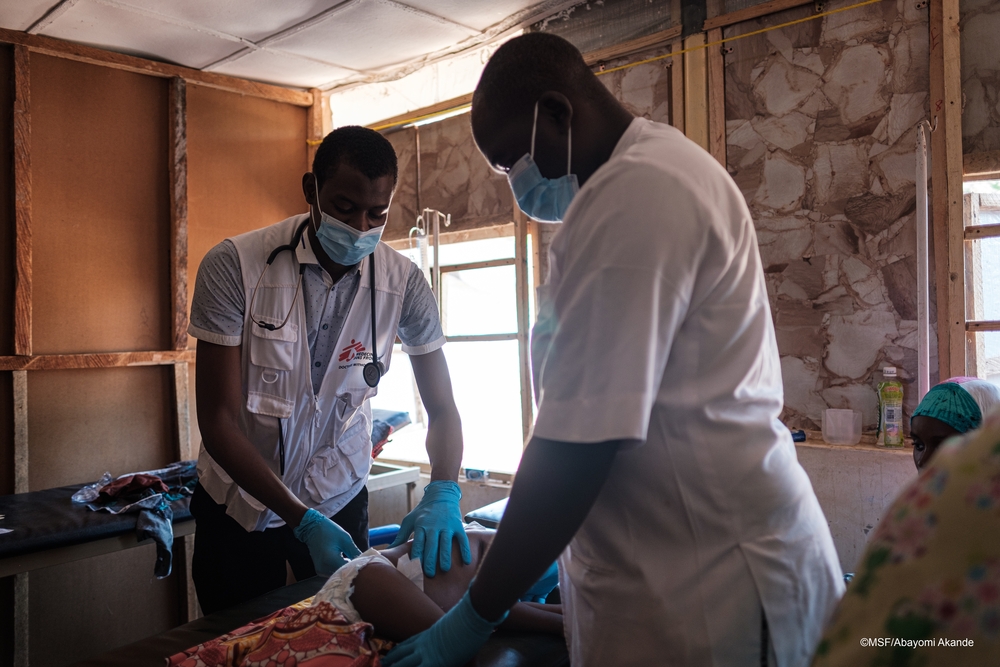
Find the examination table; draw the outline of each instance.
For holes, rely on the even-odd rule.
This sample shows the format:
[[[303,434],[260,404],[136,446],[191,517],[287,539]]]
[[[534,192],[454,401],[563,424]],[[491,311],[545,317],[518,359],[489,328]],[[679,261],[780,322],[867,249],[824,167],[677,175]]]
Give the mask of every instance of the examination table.
[[[325,578],[317,576],[270,592],[260,597],[229,609],[201,618],[157,636],[148,638],[87,661],[76,664],[91,667],[163,667],[166,657],[220,636],[249,622],[316,594],[325,582]],[[568,667],[569,661],[566,646],[562,637],[538,634],[500,632],[491,637],[472,664],[478,667]],[[467,521],[476,516],[485,526],[489,522],[494,528],[507,502],[503,501],[475,511],[466,516]],[[374,534],[370,538],[376,542],[382,537]]]

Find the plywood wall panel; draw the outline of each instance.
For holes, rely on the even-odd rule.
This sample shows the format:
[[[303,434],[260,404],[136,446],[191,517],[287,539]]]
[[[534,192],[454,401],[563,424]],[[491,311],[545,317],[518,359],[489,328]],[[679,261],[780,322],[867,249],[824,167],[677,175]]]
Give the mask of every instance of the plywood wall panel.
[[[198,86],[190,86],[187,95],[188,123],[188,176],[189,302],[194,289],[197,268],[209,249],[227,237],[262,227],[307,210],[301,189],[301,177],[307,169],[307,109]]]
[[[12,47],[4,46],[0,48],[0,354],[6,355],[13,354],[14,258],[15,238],[14,231],[13,169],[13,112],[13,52]]]
[[[119,552],[34,571],[30,575],[29,621],[31,630],[30,665],[41,667],[53,667],[71,664],[175,627],[182,622],[178,603],[176,573],[162,581],[153,576],[155,546],[147,545]]]
[[[173,366],[150,366],[101,369],[31,372],[28,379],[29,461],[30,489],[35,490],[96,480],[106,470],[115,475],[163,466],[174,460],[173,389]]]
[[[169,349],[169,216],[167,166],[167,80],[32,53],[33,303],[34,353],[100,352]]]

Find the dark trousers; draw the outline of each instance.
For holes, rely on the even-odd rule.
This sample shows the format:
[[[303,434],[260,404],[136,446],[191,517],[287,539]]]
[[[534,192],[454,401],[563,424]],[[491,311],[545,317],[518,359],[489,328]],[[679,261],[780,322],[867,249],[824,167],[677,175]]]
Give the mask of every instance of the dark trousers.
[[[285,585],[287,576],[285,562],[289,563],[297,580],[303,580],[316,574],[307,546],[296,538],[287,525],[262,531],[248,532],[234,519],[226,514],[226,507],[215,502],[199,483],[195,490],[189,507],[196,521],[195,544],[192,566],[192,575],[201,608],[206,615],[254,598]],[[360,550],[368,549],[368,491],[363,486],[360,493],[335,515],[331,519],[349,533]]]

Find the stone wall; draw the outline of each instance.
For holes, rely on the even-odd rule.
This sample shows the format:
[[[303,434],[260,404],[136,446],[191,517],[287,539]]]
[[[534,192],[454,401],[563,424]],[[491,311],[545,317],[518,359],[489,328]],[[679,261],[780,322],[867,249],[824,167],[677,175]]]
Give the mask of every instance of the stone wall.
[[[438,210],[452,216],[452,224],[448,232],[512,222],[513,218],[513,200],[506,177],[493,171],[479,152],[471,133],[470,115],[466,113],[418,128],[409,128],[385,135],[396,149],[399,167],[399,178],[384,236],[387,241],[405,237],[415,222],[417,209],[416,148],[415,132],[420,133],[420,207]]]
[[[817,430],[826,407],[860,409],[867,431],[877,423],[875,388],[884,365],[897,365],[907,389],[906,412],[912,411],[916,391],[915,126],[928,113],[928,9],[917,10],[913,0],[886,1],[732,42],[733,51],[725,56],[728,169],[746,196],[755,220],[781,352],[786,401],[783,417],[790,426]],[[511,200],[504,178],[490,171],[474,146],[466,115],[420,128],[424,206],[433,206],[467,221],[509,219]],[[667,59],[600,76],[601,80],[632,113],[661,122],[669,122],[671,60]],[[811,5],[727,28],[728,37],[811,15]],[[412,190],[411,176],[403,176],[391,225],[401,225]],[[390,135],[405,164],[411,164],[413,140],[411,130]],[[608,68],[667,52],[660,49],[607,63]],[[931,381],[936,380],[936,351],[932,340]],[[827,8],[849,5],[850,0],[835,0]]]
[[[860,409],[866,430],[877,425],[875,388],[884,365],[897,365],[907,389],[907,414],[913,408],[916,388],[915,125],[926,116],[929,85],[927,9],[917,10],[913,1],[887,1],[731,42],[734,51],[726,56],[727,167],[745,195],[754,216],[778,338],[785,388],[785,422],[794,427],[817,428],[825,407]],[[733,27],[725,36],[740,34],[810,15],[809,5]],[[830,9],[850,3],[838,0]]]
[[[961,56],[961,72],[963,96],[963,153],[1000,150],[1000,58],[997,47],[1000,30],[1000,4],[994,0],[960,0]]]

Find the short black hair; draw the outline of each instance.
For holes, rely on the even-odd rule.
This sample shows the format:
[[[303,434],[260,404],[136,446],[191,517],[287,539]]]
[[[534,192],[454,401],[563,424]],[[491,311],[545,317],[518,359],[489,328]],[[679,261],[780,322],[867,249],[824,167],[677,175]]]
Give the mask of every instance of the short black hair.
[[[509,114],[531,111],[542,94],[548,91],[560,92],[570,98],[581,94],[599,99],[610,94],[598,80],[586,63],[580,51],[564,38],[549,33],[535,32],[517,37],[501,45],[486,64],[473,96],[473,115],[489,112],[491,116],[499,110]]]
[[[394,187],[398,180],[398,167],[396,153],[391,143],[381,134],[373,130],[359,126],[343,126],[331,132],[325,137],[317,150],[313,160],[312,171],[316,176],[319,188],[344,160],[357,169],[369,179],[374,180],[384,176],[392,175]]]

